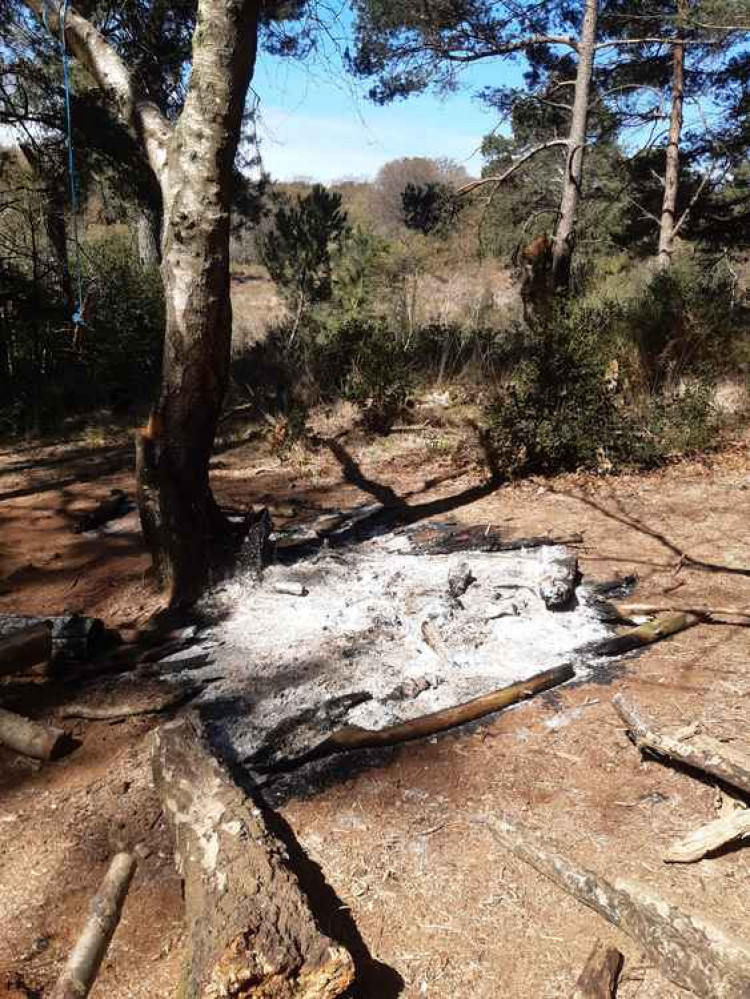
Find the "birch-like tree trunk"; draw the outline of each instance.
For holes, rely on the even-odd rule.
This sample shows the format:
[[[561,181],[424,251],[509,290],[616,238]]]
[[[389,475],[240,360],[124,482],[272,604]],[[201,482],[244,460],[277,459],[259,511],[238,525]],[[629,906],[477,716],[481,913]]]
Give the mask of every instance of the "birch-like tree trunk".
[[[684,83],[684,67],[685,49],[683,44],[678,41],[672,46],[672,98],[668,144],[666,154],[666,164],[658,250],[658,265],[661,270],[669,269],[672,261],[677,222],[676,211],[680,168],[679,161],[681,137],[683,121]]]
[[[231,331],[231,309],[229,291],[229,246],[231,173],[241,131],[242,113],[256,58],[260,0],[199,0],[192,46],[192,68],[184,108],[173,126],[153,103],[142,99],[129,67],[94,25],[72,8],[67,11],[65,30],[69,49],[109,98],[122,122],[143,149],[163,197],[162,272],[167,314],[161,389],[147,429],[137,434],[138,499],[144,536],[159,575],[174,605],[192,603],[206,588],[213,559],[234,538],[229,524],[219,511],[209,488],[208,465],[228,378]],[[52,32],[60,31],[59,9],[43,0],[25,1]]]
[[[573,250],[575,220],[581,195],[584,159],[586,147],[591,81],[596,51],[598,0],[585,0],[584,14],[580,37],[577,47],[578,60],[564,177],[558,224],[554,237],[552,267],[552,284],[555,289],[566,289],[569,284]]]

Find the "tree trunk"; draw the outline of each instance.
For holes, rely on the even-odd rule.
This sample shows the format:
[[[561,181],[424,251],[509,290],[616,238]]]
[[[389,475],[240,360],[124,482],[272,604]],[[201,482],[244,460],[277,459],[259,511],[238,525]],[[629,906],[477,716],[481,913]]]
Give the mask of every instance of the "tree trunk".
[[[573,249],[574,228],[579,201],[581,196],[584,156],[586,148],[590,87],[596,49],[598,0],[586,0],[580,39],[578,43],[578,62],[561,202],[559,219],[553,245],[552,282],[554,288],[565,290],[569,286]]]
[[[231,338],[231,309],[229,287],[229,240],[231,173],[240,133],[242,112],[255,61],[257,38],[258,3],[200,2],[194,37],[192,75],[184,108],[169,140],[163,187],[164,191],[163,278],[167,312],[165,345],[160,396],[147,430],[139,433],[137,444],[138,501],[143,531],[162,585],[169,591],[172,606],[194,603],[208,585],[211,565],[217,553],[230,545],[234,533],[214,501],[209,485],[208,466],[228,380]]]
[[[158,213],[146,208],[142,207],[137,211],[136,224],[137,244],[140,263],[144,267],[155,267],[159,265],[161,259],[160,254],[160,227],[161,221]]]
[[[666,154],[666,167],[664,181],[664,191],[660,223],[660,232],[658,250],[658,265],[660,270],[666,270],[670,267],[674,250],[675,227],[677,223],[676,209],[679,180],[679,155],[683,118],[684,84],[684,45],[678,42],[673,47],[672,101],[668,144]],[[682,3],[680,9],[682,13]]]
[[[175,859],[184,884],[188,948],[180,994],[187,999],[234,996],[246,999],[334,999],[349,988],[355,973],[350,953],[320,932],[289,863],[285,848],[269,831],[259,809],[248,800],[206,746],[198,720],[188,717],[161,727],[155,734],[152,750],[153,779],[175,838]]]

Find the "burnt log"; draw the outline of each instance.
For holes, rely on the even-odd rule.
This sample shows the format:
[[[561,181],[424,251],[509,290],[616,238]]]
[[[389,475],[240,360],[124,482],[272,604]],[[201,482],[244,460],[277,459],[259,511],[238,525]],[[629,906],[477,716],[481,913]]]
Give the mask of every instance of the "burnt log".
[[[54,615],[48,617],[20,615],[0,615],[0,637],[5,637],[21,629],[39,625],[47,625],[51,626],[52,650],[52,657],[55,662],[84,661],[92,657],[105,635],[105,629],[103,620],[76,614]]]
[[[23,672],[31,667],[49,660],[52,652],[52,625],[47,622],[41,622],[14,631],[0,639],[0,676]]]
[[[350,954],[323,934],[317,926],[282,845],[269,830],[259,809],[244,795],[212,753],[205,740],[198,719],[189,716],[160,728],[155,734],[152,751],[153,778],[175,838],[176,863],[184,882],[188,948],[181,995],[188,999],[235,995],[248,999],[333,999],[348,989],[355,975]]]
[[[645,950],[651,960],[670,981],[704,999],[746,999],[750,992],[750,946],[699,915],[686,913],[648,887],[633,881],[617,878],[611,882],[569,860],[552,849],[537,835],[521,824],[506,818],[487,817],[485,821],[492,834],[501,844],[569,894],[630,936]]]
[[[570,999],[615,999],[618,979],[623,961],[623,955],[617,948],[605,946],[602,941],[597,940],[577,981]]]
[[[551,560],[538,586],[539,594],[548,610],[563,610],[572,604],[576,588],[581,578],[577,555],[567,553]]]
[[[340,727],[305,753],[290,759],[279,758],[272,748],[266,748],[249,762],[256,770],[279,771],[292,769],[305,763],[335,754],[357,750],[383,748],[431,736],[482,718],[566,682],[575,676],[575,668],[569,664],[564,664],[464,703],[377,730],[372,730],[353,725]]]
[[[632,628],[622,634],[591,643],[578,650],[584,654],[611,657],[623,655],[646,647],[696,625],[701,621],[697,616],[687,613],[675,613],[664,615],[637,627]]]
[[[0,708],[0,744],[21,754],[38,760],[49,760],[59,757],[72,745],[72,741],[66,732],[58,728],[46,726],[4,709]]]

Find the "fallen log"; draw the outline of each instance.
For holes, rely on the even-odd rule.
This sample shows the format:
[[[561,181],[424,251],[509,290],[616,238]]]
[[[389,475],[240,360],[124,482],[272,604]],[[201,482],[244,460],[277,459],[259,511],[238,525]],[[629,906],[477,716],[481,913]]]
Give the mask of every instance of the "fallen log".
[[[665,615],[629,630],[622,634],[591,643],[583,647],[579,651],[587,654],[611,657],[620,655],[643,648],[692,627],[700,622],[700,617],[686,613],[675,613]]]
[[[115,855],[101,884],[90,905],[89,915],[83,930],[70,955],[62,973],[50,995],[50,999],[84,999],[89,993],[109,944],[119,921],[124,900],[127,894],[136,866],[134,855],[122,852]]]
[[[431,736],[481,718],[527,699],[541,692],[566,682],[575,676],[575,668],[569,664],[564,664],[467,702],[378,730],[371,730],[356,726],[345,726],[336,730],[305,753],[290,759],[276,759],[270,763],[254,764],[256,769],[263,771],[279,771],[292,769],[305,763],[331,755],[355,750],[384,748],[401,743]]]
[[[0,676],[23,672],[33,666],[48,661],[52,652],[52,627],[47,621],[25,627],[11,633],[0,639]]]
[[[489,552],[508,552],[550,546],[558,546],[563,547],[582,544],[584,538],[580,533],[558,538],[547,536],[536,536],[508,539],[500,530],[489,525],[485,527],[481,525],[444,531],[437,536],[422,543],[416,542],[407,553],[412,554],[446,555],[466,551]],[[424,534],[430,528],[418,528],[409,532],[410,539],[418,538],[420,533]]]
[[[732,811],[727,814],[692,831],[688,835],[672,844],[663,859],[669,863],[688,863],[696,861],[732,842],[750,836],[750,809],[740,808]]]
[[[82,533],[94,530],[99,527],[130,512],[134,507],[123,490],[117,489],[112,489],[109,496],[97,504],[94,509],[78,516],[75,521],[73,528],[74,533]]]
[[[98,644],[105,634],[103,620],[76,614],[69,614],[49,617],[2,614],[0,618],[0,637],[7,636],[21,629],[44,624],[50,625],[52,630],[52,656],[55,661],[84,661],[91,658]]]
[[[637,747],[671,759],[709,774],[750,795],[750,754],[734,749],[710,736],[696,735],[689,740],[680,739],[658,730],[650,718],[644,716],[636,706],[619,693],[612,702],[617,712],[626,724]]]
[[[646,951],[650,959],[671,982],[705,999],[746,999],[750,993],[750,946],[701,916],[684,912],[648,887],[638,883],[618,878],[611,882],[561,856],[523,825],[504,818],[486,817],[484,821],[496,839],[518,857],[579,901],[630,936]]]
[[[49,760],[61,756],[72,744],[69,735],[61,729],[45,726],[10,711],[0,708],[0,744],[21,754],[38,760]]]
[[[187,999],[209,999],[216,996],[241,996],[245,999],[333,999],[343,993],[354,980],[354,965],[348,952],[320,932],[289,864],[285,848],[269,831],[258,808],[249,801],[208,749],[197,718],[187,717],[161,727],[155,734],[152,751],[154,781],[175,838],[177,867],[184,881],[188,951],[181,994]]]
[[[659,614],[670,611],[674,613],[684,613],[696,616],[706,621],[715,622],[720,618],[731,617],[738,617],[750,622],[750,609],[728,606],[710,607],[703,605],[696,605],[678,608],[654,604],[627,604],[617,607],[621,614],[626,617],[636,614]]]
[[[597,940],[578,979],[571,995],[571,999],[615,999],[618,979],[623,961],[623,955],[617,948],[604,945],[601,940]]]
[[[129,702],[116,702],[105,704],[69,704],[59,710],[58,717],[65,719],[78,719],[98,721],[118,721],[126,718],[161,713],[183,704],[201,692],[204,684],[192,684],[172,688],[163,692],[156,697],[145,697]]]

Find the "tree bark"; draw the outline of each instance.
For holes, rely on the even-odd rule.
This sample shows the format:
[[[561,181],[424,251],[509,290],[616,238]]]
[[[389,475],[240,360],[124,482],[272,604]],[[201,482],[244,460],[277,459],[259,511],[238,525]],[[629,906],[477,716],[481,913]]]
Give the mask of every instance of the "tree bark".
[[[188,943],[188,954],[181,995],[188,999],[208,999],[215,996],[241,996],[245,999],[335,999],[353,982],[354,970],[351,955],[320,932],[288,862],[284,847],[272,836],[259,811],[237,787],[206,746],[197,720],[189,717],[162,727],[155,735],[152,750],[154,780],[175,837],[177,865],[184,882]]]
[[[109,944],[119,921],[123,903],[128,891],[136,866],[135,858],[130,853],[118,853],[112,860],[104,879],[91,902],[89,917],[60,977],[50,995],[50,999],[84,999],[89,993]]]
[[[666,270],[670,267],[674,251],[675,230],[677,223],[676,210],[679,181],[679,158],[683,120],[684,84],[684,67],[685,49],[683,44],[678,41],[672,46],[672,98],[668,144],[666,154],[666,164],[658,250],[658,265],[660,270]],[[684,14],[684,2],[679,4],[680,15]]]
[[[617,948],[605,946],[602,941],[597,940],[569,999],[614,999],[616,992],[617,983],[623,960],[623,955]]]
[[[637,941],[664,975],[675,984],[705,999],[746,999],[750,992],[750,948],[742,941],[732,937],[721,928],[700,916],[685,913],[645,885],[618,878],[610,882],[555,852],[535,834],[521,824],[505,819],[487,818],[487,825],[499,842],[565,891]]]
[[[729,785],[737,788],[746,794],[750,794],[750,754],[736,749],[709,736],[697,735],[688,740],[683,740],[659,731],[652,721],[643,715],[636,706],[619,694],[613,699],[613,706],[626,724],[638,749],[647,749],[655,753],[709,774]]]
[[[581,191],[584,159],[587,142],[587,130],[591,80],[596,50],[598,0],[586,0],[580,38],[577,45],[578,59],[570,128],[559,218],[554,240],[552,260],[552,284],[555,289],[566,290],[569,285],[572,260],[575,222]]]
[[[208,466],[228,380],[231,338],[231,309],[229,289],[229,236],[231,173],[239,139],[243,106],[255,63],[259,4],[247,0],[237,3],[201,1],[194,35],[192,73],[185,105],[169,142],[164,181],[164,219],[162,253],[162,274],[166,298],[167,324],[160,396],[147,431],[139,433],[137,466],[139,508],[145,538],[162,584],[169,590],[171,605],[189,605],[201,595],[210,581],[210,568],[217,554],[232,543],[234,533],[218,509],[209,487]]]

